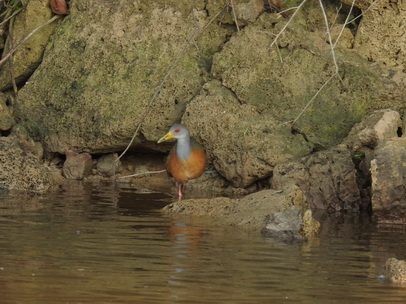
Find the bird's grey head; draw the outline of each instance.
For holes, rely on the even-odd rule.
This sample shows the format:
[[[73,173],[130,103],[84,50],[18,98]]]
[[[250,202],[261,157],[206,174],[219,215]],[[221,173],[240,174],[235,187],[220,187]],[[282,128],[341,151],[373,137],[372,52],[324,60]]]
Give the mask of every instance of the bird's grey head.
[[[179,139],[183,139],[189,137],[189,131],[186,126],[185,126],[181,124],[174,124],[170,129],[169,131],[174,135],[174,138]]]

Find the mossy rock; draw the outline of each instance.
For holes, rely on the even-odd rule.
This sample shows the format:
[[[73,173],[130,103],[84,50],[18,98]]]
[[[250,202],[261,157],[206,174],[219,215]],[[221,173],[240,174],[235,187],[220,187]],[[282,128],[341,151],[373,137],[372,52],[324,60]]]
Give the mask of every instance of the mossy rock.
[[[188,1],[173,2],[171,6],[165,1],[155,1],[148,4],[130,1],[115,3],[94,1],[71,1],[71,13],[56,31],[47,49],[42,63],[30,80],[19,93],[16,114],[36,140],[40,140],[48,151],[64,153],[70,149],[92,153],[117,151],[122,149],[128,144],[152,97],[177,57],[184,49],[185,44],[193,35],[196,23],[201,27],[209,21],[208,17],[204,11],[193,11],[194,6]],[[180,119],[187,103],[200,91],[208,71],[207,60],[210,53],[216,51],[225,40],[228,30],[213,25],[208,28],[203,35],[198,49],[193,43],[188,47],[161,89],[160,93],[149,109],[140,134],[136,139],[134,145],[147,140],[156,140],[174,122]]]

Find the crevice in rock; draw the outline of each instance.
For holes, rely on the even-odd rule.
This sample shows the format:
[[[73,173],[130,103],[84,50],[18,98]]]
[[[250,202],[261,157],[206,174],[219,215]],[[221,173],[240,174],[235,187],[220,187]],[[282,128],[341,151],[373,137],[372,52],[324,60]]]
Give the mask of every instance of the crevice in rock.
[[[398,137],[402,137],[403,133],[403,130],[400,126],[397,130],[397,135]]]
[[[302,135],[302,136],[306,142],[310,142],[307,137],[307,135],[303,132],[302,132],[297,129],[293,127],[292,126],[291,133],[291,134],[296,135]]]
[[[354,167],[356,171],[356,180],[358,188],[360,193],[361,199],[361,203],[359,206],[361,212],[365,212],[372,213],[371,196],[371,176],[370,171],[366,163],[365,153],[359,152],[355,152],[352,156],[352,162],[354,163]]]
[[[53,153],[46,155],[46,157],[45,158],[49,160],[49,164],[54,166],[59,169],[62,169],[63,165],[66,160],[66,156],[65,154],[57,153]]]
[[[7,137],[11,132],[11,130],[1,130],[0,132],[0,136],[5,137]]]

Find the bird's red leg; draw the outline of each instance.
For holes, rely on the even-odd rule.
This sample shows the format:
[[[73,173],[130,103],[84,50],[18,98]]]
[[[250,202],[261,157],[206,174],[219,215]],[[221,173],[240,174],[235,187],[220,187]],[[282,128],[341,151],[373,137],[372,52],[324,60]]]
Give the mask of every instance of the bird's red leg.
[[[179,184],[178,187],[178,200],[181,201],[182,199],[182,184]]]

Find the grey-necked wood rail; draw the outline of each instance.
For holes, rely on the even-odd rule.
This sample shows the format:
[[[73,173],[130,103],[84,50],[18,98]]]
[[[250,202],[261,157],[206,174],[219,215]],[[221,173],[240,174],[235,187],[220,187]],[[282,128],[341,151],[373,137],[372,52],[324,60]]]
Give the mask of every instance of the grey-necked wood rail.
[[[166,168],[168,172],[178,184],[178,195],[180,201],[182,198],[182,191],[189,180],[197,178],[203,174],[206,166],[206,155],[204,149],[197,141],[190,137],[189,131],[186,126],[179,124],[174,124],[170,129],[168,133],[161,138],[158,142],[159,143],[175,138],[177,142],[170,152],[166,164]]]

